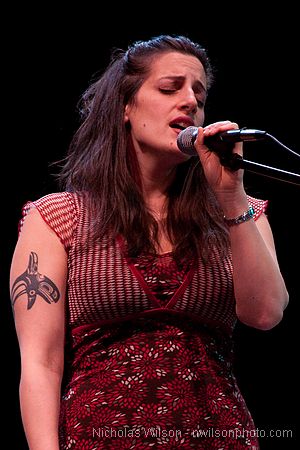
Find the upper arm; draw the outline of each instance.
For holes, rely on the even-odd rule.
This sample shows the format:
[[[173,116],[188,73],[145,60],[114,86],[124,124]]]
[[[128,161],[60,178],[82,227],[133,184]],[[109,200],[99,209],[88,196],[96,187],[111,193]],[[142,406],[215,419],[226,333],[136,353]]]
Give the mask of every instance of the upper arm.
[[[67,273],[67,255],[63,245],[57,235],[44,221],[37,210],[32,208],[26,218],[14,252],[11,267],[10,285],[12,306],[14,311],[16,329],[19,341],[22,359],[33,360],[46,366],[55,371],[61,371],[63,363],[64,331],[65,312],[64,311]]]

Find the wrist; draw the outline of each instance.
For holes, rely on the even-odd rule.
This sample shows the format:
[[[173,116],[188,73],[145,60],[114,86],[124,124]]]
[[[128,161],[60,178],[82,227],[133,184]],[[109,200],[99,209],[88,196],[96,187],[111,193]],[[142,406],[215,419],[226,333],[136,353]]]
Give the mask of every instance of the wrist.
[[[229,217],[229,218],[238,216],[245,211],[249,209],[249,205],[248,198],[245,192],[235,194],[218,196],[218,200],[221,208],[223,212],[224,216]]]
[[[254,217],[255,213],[255,211],[253,207],[251,206],[249,206],[247,210],[243,211],[242,213],[237,216],[233,217],[228,217],[224,216],[224,222],[229,226],[239,225],[240,224],[250,220]]]

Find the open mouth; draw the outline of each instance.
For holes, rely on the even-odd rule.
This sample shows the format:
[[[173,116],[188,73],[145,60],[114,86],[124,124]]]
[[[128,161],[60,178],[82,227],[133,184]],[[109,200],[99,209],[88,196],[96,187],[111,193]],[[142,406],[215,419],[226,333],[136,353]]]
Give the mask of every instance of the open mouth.
[[[187,127],[195,125],[194,124],[194,120],[187,116],[178,116],[171,121],[169,125],[171,128],[179,132],[186,129]]]
[[[183,125],[175,123],[171,124],[170,123],[170,127],[174,129],[177,129],[181,131],[187,128],[188,125]]]

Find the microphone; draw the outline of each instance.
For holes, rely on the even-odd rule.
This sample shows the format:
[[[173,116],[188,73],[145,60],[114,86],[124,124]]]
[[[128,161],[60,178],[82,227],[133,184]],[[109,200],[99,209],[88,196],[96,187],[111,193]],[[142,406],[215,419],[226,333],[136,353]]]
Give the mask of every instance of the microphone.
[[[222,158],[223,162],[231,157],[233,148],[235,143],[241,141],[255,141],[265,139],[267,135],[266,131],[243,128],[241,129],[233,129],[222,132],[212,136],[204,137],[204,144],[212,151]],[[178,133],[177,142],[179,150],[184,153],[191,156],[196,156],[198,155],[194,145],[196,139],[198,134],[198,127],[190,126]]]

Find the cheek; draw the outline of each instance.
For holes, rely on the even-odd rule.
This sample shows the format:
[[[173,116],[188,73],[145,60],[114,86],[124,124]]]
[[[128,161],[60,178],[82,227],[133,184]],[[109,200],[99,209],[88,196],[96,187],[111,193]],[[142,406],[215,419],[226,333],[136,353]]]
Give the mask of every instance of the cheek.
[[[196,120],[195,122],[199,125],[197,126],[203,126],[205,119],[205,113],[203,109],[201,110],[197,113]]]
[[[129,118],[131,125],[135,130],[139,130],[141,131],[149,129],[147,128],[152,128],[159,120],[159,110],[156,108],[149,107],[145,108],[142,107],[133,114],[130,115]]]

